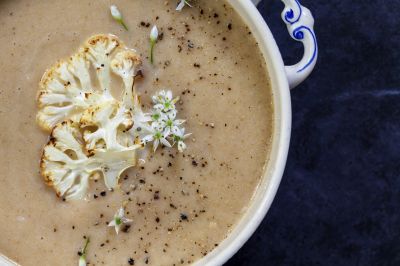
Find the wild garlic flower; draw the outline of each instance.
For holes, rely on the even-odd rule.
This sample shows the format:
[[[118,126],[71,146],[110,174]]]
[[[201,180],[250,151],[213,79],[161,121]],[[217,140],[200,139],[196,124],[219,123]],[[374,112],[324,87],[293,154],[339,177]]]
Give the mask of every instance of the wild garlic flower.
[[[158,34],[159,36],[158,30],[156,25],[155,24],[151,30],[150,35],[150,61],[152,65],[154,62],[154,47],[158,39]]]
[[[77,265],[81,266],[85,266],[87,265],[86,258],[88,244],[90,243],[90,238],[88,237],[87,236],[85,245],[84,247],[80,253],[79,264]]]
[[[191,135],[191,133],[187,134],[185,134],[185,128],[182,128],[179,132],[179,133],[173,135],[174,143],[174,144],[177,143],[178,150],[179,152],[183,152],[187,147],[187,146],[184,142],[185,139]]]
[[[153,141],[153,151],[155,152],[160,144],[162,144],[167,147],[171,147],[177,142],[178,150],[181,152],[186,149],[186,144],[185,146],[184,139],[191,134],[185,134],[185,130],[182,126],[186,121],[181,119],[176,119],[177,114],[177,110],[175,105],[179,98],[180,97],[173,98],[171,91],[162,90],[152,97],[153,105],[153,109],[151,115],[150,113],[151,119],[150,123],[152,131],[141,139],[142,143],[146,144]]]
[[[170,132],[175,135],[180,135],[182,130],[180,127],[185,121],[186,120],[170,118],[168,116],[164,116],[165,121],[164,119],[163,121],[165,128],[166,131],[167,129],[169,133]]]
[[[110,8],[111,14],[114,19],[126,29],[124,30],[128,30],[128,28],[123,19],[121,12],[119,10],[116,5],[111,5]]]
[[[162,114],[160,110],[156,109],[153,109],[151,115],[151,121],[154,122],[159,121],[161,118],[163,114]]]
[[[165,113],[167,113],[176,109],[175,104],[179,99],[179,97],[177,97],[173,99],[172,96],[172,92],[170,91],[166,91],[162,90],[156,95],[152,97],[153,102],[155,105],[154,104],[154,109],[157,109]]]
[[[186,6],[184,5],[189,5],[187,6],[192,7],[188,1],[186,0],[181,0],[176,9],[176,11],[180,11]]]
[[[125,217],[125,208],[123,207],[121,207],[116,213],[114,216],[113,220],[107,225],[110,227],[114,227],[117,235],[118,234],[123,224],[127,224],[133,222],[132,220]]]
[[[160,143],[168,147],[172,147],[172,146],[167,139],[168,135],[165,135],[162,131],[157,129],[153,129],[153,132],[150,132],[152,133],[148,135],[143,138],[142,141],[143,142],[146,144],[150,142],[153,142],[153,151],[155,152],[157,149]],[[155,123],[157,123],[156,121]]]

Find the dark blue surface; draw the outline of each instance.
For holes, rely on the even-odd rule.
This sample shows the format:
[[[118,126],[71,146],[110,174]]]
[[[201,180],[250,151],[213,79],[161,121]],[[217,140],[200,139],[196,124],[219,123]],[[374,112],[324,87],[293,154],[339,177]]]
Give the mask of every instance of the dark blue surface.
[[[276,198],[267,216],[253,237],[226,265],[306,265],[332,265],[336,266],[349,265],[400,265],[400,44],[400,0],[303,0],[302,4],[312,11],[316,20],[316,30],[320,52],[316,69],[309,79],[292,92],[293,126],[291,145],[286,170]],[[291,40],[279,15],[284,5],[277,0],[264,0],[259,8],[277,40],[286,63],[295,63],[302,53],[302,48]]]

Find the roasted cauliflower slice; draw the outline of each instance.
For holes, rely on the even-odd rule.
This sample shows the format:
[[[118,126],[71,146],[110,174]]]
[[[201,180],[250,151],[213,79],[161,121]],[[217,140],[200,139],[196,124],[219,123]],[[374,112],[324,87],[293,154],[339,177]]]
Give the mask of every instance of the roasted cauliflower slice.
[[[95,35],[87,40],[79,52],[73,55],[67,60],[60,61],[54,66],[45,72],[39,84],[38,102],[39,110],[37,117],[38,124],[46,131],[50,131],[58,123],[66,119],[72,118],[77,120],[83,111],[95,104],[99,104],[102,102],[113,100],[110,91],[111,80],[110,79],[110,68],[113,52],[124,51],[124,45],[116,36],[110,35]],[[96,89],[92,83],[91,70],[91,64],[96,69],[96,73],[100,88]]]
[[[50,139],[44,149],[40,165],[41,174],[45,179],[46,183],[54,188],[58,196],[68,200],[84,198],[87,193],[90,179],[100,172],[103,174],[107,188],[112,189],[117,187],[119,178],[123,171],[130,167],[135,166],[136,162],[135,149],[113,150],[109,150],[105,149],[99,150],[94,154],[88,154],[84,147],[81,131],[79,123],[68,120],[56,125],[52,132]]]
[[[40,126],[46,130],[52,131],[50,140],[44,149],[41,161],[41,172],[47,183],[56,190],[57,195],[66,199],[81,199],[86,195],[90,179],[97,177],[99,173],[103,174],[107,188],[112,189],[117,187],[120,175],[126,169],[136,165],[136,151],[144,146],[133,132],[138,129],[149,127],[150,118],[141,110],[139,100],[134,87],[135,77],[142,64],[141,59],[135,51],[127,49],[123,43],[114,35],[95,35],[87,40],[79,51],[67,60],[61,61],[46,72],[40,83],[40,90],[38,98],[39,108],[37,119]],[[124,89],[122,102],[115,99],[111,94],[110,89],[112,78],[122,78]]]

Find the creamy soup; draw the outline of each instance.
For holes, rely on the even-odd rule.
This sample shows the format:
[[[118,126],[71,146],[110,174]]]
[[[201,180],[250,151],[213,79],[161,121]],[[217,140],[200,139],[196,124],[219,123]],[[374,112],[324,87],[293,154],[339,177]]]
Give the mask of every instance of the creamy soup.
[[[180,12],[174,10],[178,1],[152,0],[120,0],[112,2],[105,0],[73,0],[67,1],[51,0],[1,0],[0,5],[0,138],[3,157],[0,163],[0,253],[23,265],[77,265],[80,252],[88,236],[91,240],[87,250],[87,261],[92,265],[174,265],[191,264],[206,255],[228,236],[246,210],[258,185],[270,152],[273,118],[272,94],[265,64],[256,42],[250,31],[226,1],[220,0],[206,0],[192,1],[193,8],[187,6]],[[183,154],[174,149],[163,148],[150,155],[145,164],[126,171],[120,180],[121,188],[111,191],[107,190],[103,182],[91,180],[88,197],[84,200],[65,202],[57,197],[53,189],[47,186],[39,173],[39,159],[49,135],[37,126],[35,119],[37,104],[35,100],[40,79],[44,72],[58,60],[70,56],[89,36],[100,33],[111,33],[119,37],[128,47],[135,48],[143,60],[143,77],[137,81],[137,89],[146,108],[151,104],[150,96],[161,89],[168,88],[181,99],[177,104],[178,116],[186,120],[185,129],[193,134],[185,141],[188,147]],[[126,216],[133,221],[118,234],[108,224],[123,201],[127,201]],[[160,37],[154,49],[154,66],[149,63],[149,33],[153,24],[158,26]],[[115,3],[123,14],[128,32],[111,18],[109,6]]]

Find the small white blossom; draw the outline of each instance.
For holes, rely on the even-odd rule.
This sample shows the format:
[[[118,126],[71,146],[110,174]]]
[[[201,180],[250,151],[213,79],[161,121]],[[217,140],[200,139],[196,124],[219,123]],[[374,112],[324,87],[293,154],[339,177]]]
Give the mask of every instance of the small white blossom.
[[[183,152],[187,147],[187,146],[184,142],[185,139],[191,135],[191,133],[187,134],[185,134],[185,128],[182,128],[178,133],[173,135],[174,141],[174,143],[177,143],[178,150],[179,152]]]
[[[166,125],[164,121],[163,120],[159,120],[154,122],[151,124],[152,129],[154,129],[156,131],[163,132],[166,127]],[[166,137],[170,134],[165,134],[165,138]]]
[[[150,135],[145,136],[142,140],[145,144],[153,141],[153,151],[155,152],[157,149],[160,143],[168,147],[172,147],[168,140],[165,138],[167,138],[169,134],[168,132],[168,135],[163,134],[165,133],[159,130],[155,129],[154,130]]]
[[[123,224],[131,223],[132,221],[132,220],[125,217],[125,208],[123,207],[121,207],[116,213],[114,216],[113,220],[107,225],[110,227],[115,227],[115,230],[117,234],[118,234]]]
[[[170,132],[175,135],[180,135],[181,129],[180,127],[185,121],[186,120],[178,119],[171,118],[166,115],[164,118],[165,120],[163,121],[164,123],[165,128],[169,130],[169,132]]]
[[[155,152],[160,144],[160,143],[167,147],[171,147],[176,144],[180,152],[186,149],[186,145],[183,140],[191,134],[185,134],[185,130],[182,126],[186,121],[181,119],[176,119],[177,111],[175,104],[179,99],[179,97],[173,98],[172,91],[168,90],[162,90],[152,97],[153,105],[153,109],[149,117],[151,117],[150,127],[151,129],[141,140],[144,145],[150,142],[153,142],[153,151]]]
[[[178,141],[177,148],[178,146],[178,151],[182,153],[185,149],[186,151],[187,145],[182,141]]]
[[[86,260],[82,255],[79,260],[79,264],[77,265],[82,266],[87,266]]]
[[[168,112],[176,109],[175,104],[179,99],[179,97],[177,97],[173,99],[172,96],[172,91],[168,90],[169,91],[162,90],[156,95],[152,97],[154,105],[154,109],[157,109],[165,113],[169,113]]]
[[[176,9],[176,11],[181,11],[185,6],[186,5],[190,6],[191,7],[192,7],[187,0],[181,0]]]
[[[119,23],[127,30],[128,30],[128,28],[124,22],[122,16],[121,12],[119,10],[116,5],[111,5],[110,8],[111,14],[114,19]]]
[[[153,103],[156,104],[161,103],[167,100],[171,101],[172,99],[172,91],[168,90],[169,91],[162,90],[157,93],[157,94],[152,96]]]
[[[161,120],[163,115],[159,109],[156,109],[154,107],[151,113],[151,121],[154,122]]]
[[[158,38],[158,29],[156,25],[155,24],[151,30],[150,35],[150,39],[152,42],[156,42]]]
[[[153,64],[154,62],[154,47],[158,39],[158,30],[156,25],[155,24],[151,30],[150,35],[150,63]]]
[[[121,20],[122,19],[122,15],[118,9],[117,6],[113,5],[111,5],[110,8],[111,13],[113,18],[117,20]]]

